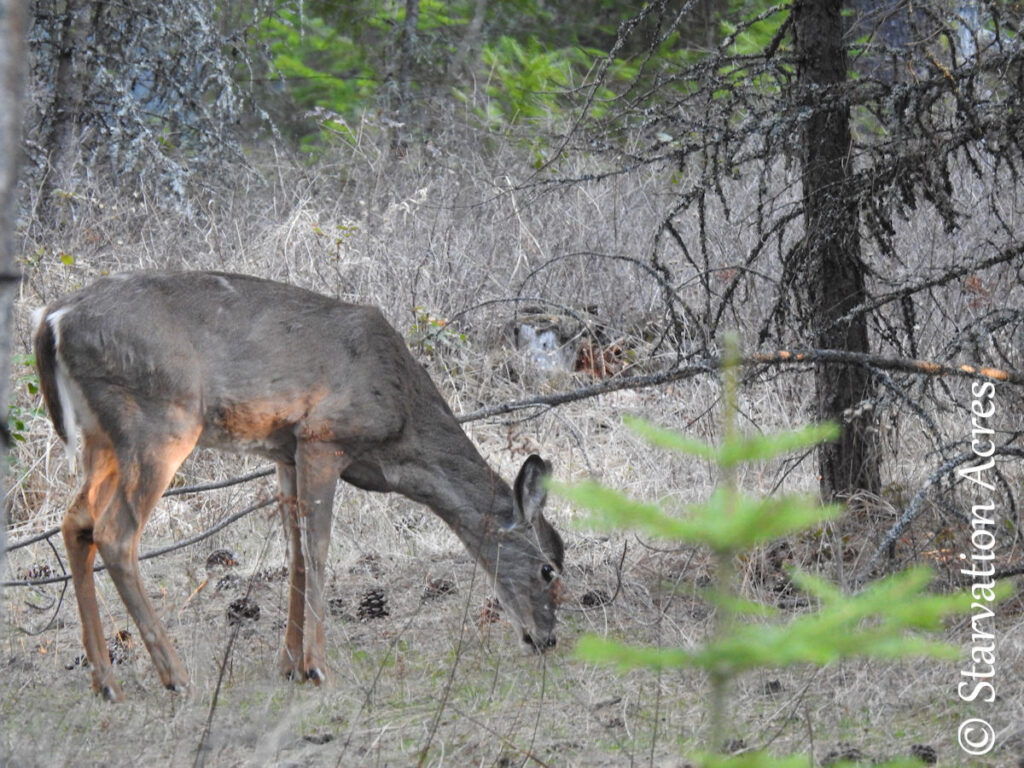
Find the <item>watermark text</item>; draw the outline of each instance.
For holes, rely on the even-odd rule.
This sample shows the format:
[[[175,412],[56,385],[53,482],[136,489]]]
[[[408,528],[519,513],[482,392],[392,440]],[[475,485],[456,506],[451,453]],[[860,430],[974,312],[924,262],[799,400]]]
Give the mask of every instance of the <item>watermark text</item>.
[[[995,385],[990,382],[972,382],[971,448],[977,460],[971,465],[958,470],[959,476],[975,485],[976,500],[971,509],[970,553],[960,553],[962,563],[961,574],[970,578],[972,596],[970,661],[961,670],[957,689],[959,698],[966,702],[995,703],[997,670],[994,602],[995,598],[994,564],[997,542],[994,530],[996,526],[995,486],[987,473],[994,468],[994,431],[989,422],[995,414]],[[973,717],[961,721],[958,731],[958,742],[965,753],[975,756],[987,754],[994,746],[995,734],[991,725],[983,718]]]

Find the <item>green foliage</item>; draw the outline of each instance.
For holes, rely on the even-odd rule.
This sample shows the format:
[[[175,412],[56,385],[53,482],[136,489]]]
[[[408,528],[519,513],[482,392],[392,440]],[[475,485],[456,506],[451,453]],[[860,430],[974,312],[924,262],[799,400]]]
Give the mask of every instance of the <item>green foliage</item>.
[[[854,597],[844,596],[828,583],[804,573],[794,572],[793,579],[799,587],[820,599],[823,608],[781,624],[746,623],[738,625],[728,636],[715,639],[697,650],[640,648],[593,636],[582,638],[577,649],[579,654],[589,660],[615,664],[622,669],[642,667],[657,669],[690,666],[732,677],[753,669],[801,664],[823,665],[848,657],[902,658],[916,656],[955,659],[959,653],[957,648],[912,634],[906,630],[941,630],[941,617],[948,614],[969,611],[971,594],[927,595],[924,591],[931,580],[931,572],[925,568],[915,568],[880,581]]]
[[[40,384],[37,372],[35,368],[35,357],[31,354],[15,354],[13,357],[15,378],[14,389],[18,390],[24,387],[29,397],[34,400],[39,394]],[[8,424],[12,441],[25,442],[28,430],[25,419],[31,415],[38,415],[39,409],[27,410],[12,402],[8,407]],[[13,454],[8,458],[13,461]]]
[[[450,3],[439,0],[420,0],[410,79],[414,93],[452,96],[469,104],[473,113],[488,126],[504,129],[521,121],[563,117],[569,105],[568,92],[580,85],[614,39],[618,21],[635,11],[629,6],[606,0],[595,7],[563,8],[557,20],[553,10],[535,0],[512,0],[487,6],[478,32],[470,31],[480,5],[471,0]],[[271,54],[270,91],[280,104],[278,120],[292,125],[292,132],[309,135],[311,124],[298,119],[314,111],[326,130],[348,134],[345,122],[391,98],[405,21],[404,2],[371,3],[359,0],[343,5],[324,2],[284,3],[258,25],[258,38]],[[627,81],[636,76],[637,67],[624,58],[610,63],[610,81]],[[469,53],[467,36],[479,34],[479,58]],[[591,107],[600,116],[601,100],[611,93],[605,88]],[[340,118],[329,121],[331,112]]]
[[[725,39],[731,38],[734,51],[739,54],[754,55],[763,54],[776,36],[789,14],[788,6],[763,0],[732,2],[728,19],[723,19],[720,23],[721,33]],[[737,23],[729,19],[742,19]]]
[[[13,358],[17,369],[16,374],[16,388],[25,387],[29,396],[34,397],[39,393],[40,384],[38,374],[35,367],[35,358],[34,354],[28,354],[18,353],[13,355]]]
[[[824,665],[849,657],[898,658],[915,657],[956,658],[959,649],[925,636],[941,629],[944,616],[969,611],[972,599],[969,593],[942,595],[927,592],[932,575],[927,568],[913,568],[873,583],[856,595],[847,595],[823,578],[795,570],[790,573],[793,584],[811,597],[819,608],[786,620],[774,610],[740,598],[733,574],[737,556],[780,536],[811,528],[840,513],[835,505],[822,507],[803,496],[762,499],[748,496],[739,491],[735,469],[742,464],[763,461],[791,451],[806,449],[838,435],[835,425],[817,425],[777,435],[742,436],[736,428],[738,353],[731,342],[725,369],[724,439],[718,447],[631,418],[630,427],[655,446],[717,464],[723,481],[706,502],[681,508],[669,502],[654,504],[637,501],[591,482],[555,489],[593,512],[585,523],[600,530],[627,529],[682,543],[704,545],[715,555],[715,581],[704,597],[715,607],[715,629],[707,643],[692,649],[639,647],[598,636],[586,636],[578,642],[577,654],[587,661],[617,665],[621,670],[690,667],[706,671],[712,684],[709,747],[721,746],[727,718],[724,699],[730,681],[750,670],[795,665]],[[808,765],[806,757],[778,759],[760,753],[736,757],[707,754],[698,757],[701,766],[763,766]]]
[[[592,482],[584,482],[572,488],[555,486],[567,497],[594,512],[588,522],[595,528],[606,530],[622,528],[639,530],[656,537],[706,545],[716,552],[735,553],[801,530],[838,515],[841,510],[837,504],[821,508],[808,497],[792,496],[764,499],[748,497],[720,488],[714,491],[707,502],[681,510],[665,511],[671,504],[653,505],[636,502],[617,492]]]
[[[450,354],[465,349],[469,344],[469,339],[466,333],[451,327],[446,319],[435,316],[422,307],[415,307],[416,319],[409,331],[410,345],[431,356],[440,353]]]
[[[520,120],[551,116],[563,112],[559,96],[572,82],[573,64],[582,61],[583,52],[572,50],[549,50],[534,37],[522,42],[504,34],[494,42],[485,44],[482,53],[482,62],[486,71],[488,100],[485,107],[480,113],[487,123],[494,125],[508,125]]]
[[[606,107],[617,89],[643,93],[648,87],[690,94],[702,86],[692,77],[680,75],[724,39],[739,58],[720,74],[721,81],[771,94],[779,90],[780,58],[765,70],[763,53],[774,44],[789,45],[782,31],[790,6],[765,0],[716,0],[702,10],[691,9],[676,29],[665,27],[668,16],[638,13],[637,5],[610,0],[579,4],[553,4],[530,0],[509,0],[481,5],[474,0],[419,0],[416,33],[409,70],[401,73],[422,109],[428,99],[458,98],[486,126],[500,131],[525,121],[550,120],[556,122],[575,117],[574,109],[585,106],[591,118],[608,117]],[[324,0],[283,0],[257,26],[256,38],[270,53],[268,97],[278,103],[276,120],[292,132],[309,139],[320,130],[309,121],[312,112],[325,130],[352,138],[345,123],[373,108],[389,114],[396,92],[397,66],[403,46],[406,5],[404,1],[331,3]],[[624,21],[639,24],[630,36],[618,37]],[[602,84],[595,94],[590,91],[600,72]],[[733,93],[728,87],[717,92],[720,99]],[[605,60],[612,49],[616,58]]]
[[[524,117],[529,118],[543,116],[557,110],[557,92],[570,84],[570,62],[559,52],[548,51],[534,38],[522,43],[508,36],[502,36],[495,43],[484,46],[482,58],[492,79],[486,90],[489,96],[488,115],[491,119],[508,123]]]
[[[440,2],[440,0],[420,0],[419,7],[418,30],[421,32],[465,26],[469,21],[469,14],[471,10],[469,4],[465,4]],[[404,3],[398,10],[395,18],[400,25],[406,19]],[[374,21],[379,24],[383,21],[378,15]]]
[[[820,443],[838,438],[839,426],[830,423],[811,425],[801,429],[776,435],[756,435],[749,437],[738,437],[718,447],[693,439],[670,430],[662,429],[636,418],[626,417],[625,421],[634,431],[653,445],[677,452],[681,452],[714,462],[722,467],[731,467],[746,462],[765,460],[781,454],[812,447]]]
[[[377,86],[377,76],[370,66],[363,46],[317,16],[300,15],[297,11],[282,9],[275,15],[264,20],[260,30],[261,39],[267,43],[272,56],[275,71],[273,78],[285,80],[292,99],[302,108],[323,107],[344,115],[350,115],[373,95]]]

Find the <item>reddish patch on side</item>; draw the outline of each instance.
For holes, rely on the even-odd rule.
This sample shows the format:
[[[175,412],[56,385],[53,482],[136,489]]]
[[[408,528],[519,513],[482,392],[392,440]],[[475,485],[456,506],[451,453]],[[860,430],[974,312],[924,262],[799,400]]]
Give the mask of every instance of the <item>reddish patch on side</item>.
[[[234,403],[220,410],[213,425],[240,442],[258,442],[283,429],[301,422],[305,419],[309,412],[326,394],[322,390],[289,398],[256,399]]]

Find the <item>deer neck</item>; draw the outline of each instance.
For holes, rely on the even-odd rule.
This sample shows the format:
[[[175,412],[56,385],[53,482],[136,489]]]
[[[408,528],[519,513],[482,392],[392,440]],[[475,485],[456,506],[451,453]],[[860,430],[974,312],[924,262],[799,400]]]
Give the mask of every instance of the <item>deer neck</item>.
[[[507,483],[493,471],[468,439],[462,436],[462,441],[445,442],[442,449],[435,442],[431,462],[423,462],[424,451],[417,463],[402,470],[399,492],[429,507],[444,520],[475,556],[481,556],[483,541],[492,539],[496,531],[510,527],[513,523],[512,492]]]

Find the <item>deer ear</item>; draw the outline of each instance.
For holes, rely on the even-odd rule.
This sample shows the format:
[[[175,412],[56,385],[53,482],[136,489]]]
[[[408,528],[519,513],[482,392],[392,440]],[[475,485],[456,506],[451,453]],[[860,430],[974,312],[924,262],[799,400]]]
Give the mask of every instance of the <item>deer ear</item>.
[[[547,494],[544,481],[551,471],[550,464],[539,456],[531,454],[524,463],[514,483],[514,510],[516,521],[534,528],[541,517],[541,513],[546,500]]]

